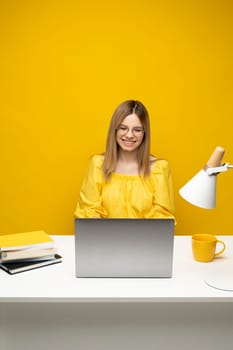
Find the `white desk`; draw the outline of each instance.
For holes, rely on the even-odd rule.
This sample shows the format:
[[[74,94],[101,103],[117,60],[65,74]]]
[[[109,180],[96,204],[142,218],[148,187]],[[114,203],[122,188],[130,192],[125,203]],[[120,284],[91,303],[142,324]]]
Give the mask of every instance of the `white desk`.
[[[221,291],[210,287],[205,284],[204,280],[211,280],[213,276],[225,274],[233,277],[233,237],[228,236],[220,237],[227,243],[227,249],[223,256],[210,263],[199,263],[194,261],[192,257],[190,236],[175,237],[173,273],[172,279],[75,279],[74,246],[74,236],[54,236],[59,253],[63,256],[63,263],[38,269],[11,276],[0,269],[0,328],[1,350],[43,350],[48,348],[55,349],[107,350],[124,349],[128,350],[155,349],[188,349],[205,348],[218,349],[223,346],[227,349],[232,349],[233,339],[233,292]]]

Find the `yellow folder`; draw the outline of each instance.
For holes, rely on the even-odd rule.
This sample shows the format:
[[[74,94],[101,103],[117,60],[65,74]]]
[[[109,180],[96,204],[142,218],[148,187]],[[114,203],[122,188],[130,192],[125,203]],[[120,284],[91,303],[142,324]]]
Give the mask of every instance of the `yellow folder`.
[[[36,231],[19,233],[3,235],[0,235],[0,251],[16,250],[33,247],[40,248],[49,248],[54,246],[54,242],[52,238],[45,232],[41,230],[40,231]]]

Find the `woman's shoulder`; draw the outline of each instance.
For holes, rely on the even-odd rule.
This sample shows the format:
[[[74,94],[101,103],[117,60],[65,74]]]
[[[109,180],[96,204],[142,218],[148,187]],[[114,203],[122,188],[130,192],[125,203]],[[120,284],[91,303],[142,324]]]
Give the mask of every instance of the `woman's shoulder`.
[[[169,165],[167,160],[163,158],[158,158],[152,155],[150,157],[150,162],[151,172],[153,173],[157,173],[159,169],[160,170],[162,171],[169,168]]]
[[[90,160],[90,162],[93,166],[101,168],[103,163],[104,157],[104,155],[102,154],[95,154],[91,156],[89,162]]]

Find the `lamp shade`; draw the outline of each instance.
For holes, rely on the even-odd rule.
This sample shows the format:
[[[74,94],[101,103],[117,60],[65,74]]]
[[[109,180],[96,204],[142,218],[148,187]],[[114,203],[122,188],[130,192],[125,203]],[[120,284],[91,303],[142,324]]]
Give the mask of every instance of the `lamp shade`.
[[[202,169],[190,180],[179,190],[179,194],[187,201],[192,204],[199,207],[207,209],[212,209],[216,207],[216,185],[217,177],[212,175],[208,175],[206,171]]]
[[[218,167],[220,165],[225,152],[224,148],[217,146],[211,156],[202,170],[201,170],[179,190],[179,194],[187,201],[192,204],[199,207],[207,209],[212,209],[216,207],[216,186],[217,176],[213,175],[209,175],[206,171],[206,169],[214,167]]]

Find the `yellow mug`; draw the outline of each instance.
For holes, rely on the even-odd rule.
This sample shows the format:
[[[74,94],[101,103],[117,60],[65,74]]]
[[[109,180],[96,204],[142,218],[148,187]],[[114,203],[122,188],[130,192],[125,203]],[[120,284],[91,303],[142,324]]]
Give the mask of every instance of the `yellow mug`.
[[[217,239],[214,235],[208,234],[196,234],[192,236],[192,248],[194,259],[200,262],[207,262],[211,261],[216,257],[223,253],[226,247],[224,242],[222,241]],[[217,252],[216,251],[217,242],[223,246],[221,250]]]

